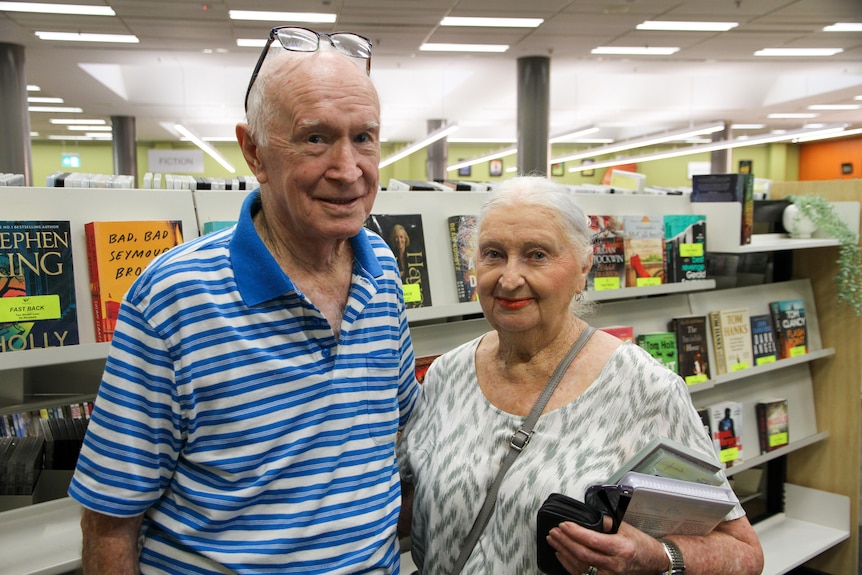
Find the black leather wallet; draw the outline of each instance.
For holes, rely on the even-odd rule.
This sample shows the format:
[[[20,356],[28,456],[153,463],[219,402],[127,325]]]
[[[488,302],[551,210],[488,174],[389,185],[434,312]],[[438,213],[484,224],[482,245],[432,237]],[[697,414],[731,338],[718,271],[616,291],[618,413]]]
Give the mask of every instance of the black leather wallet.
[[[616,533],[625,511],[631,493],[625,488],[615,485],[609,486],[597,485],[589,488],[585,497],[586,503],[558,493],[552,493],[543,503],[537,513],[537,563],[540,570],[549,575],[570,575],[568,571],[561,565],[556,557],[556,552],[547,541],[549,531],[563,522],[570,521],[589,529],[604,533]],[[613,520],[611,530],[604,530],[604,517],[607,513]]]

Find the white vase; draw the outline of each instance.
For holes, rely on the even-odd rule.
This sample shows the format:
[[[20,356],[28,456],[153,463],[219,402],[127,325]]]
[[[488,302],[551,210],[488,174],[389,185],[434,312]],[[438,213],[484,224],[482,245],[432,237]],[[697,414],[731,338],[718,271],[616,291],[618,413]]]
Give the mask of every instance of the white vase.
[[[802,239],[811,238],[817,227],[814,222],[801,212],[796,204],[789,204],[783,212],[782,219],[782,223],[791,238]]]

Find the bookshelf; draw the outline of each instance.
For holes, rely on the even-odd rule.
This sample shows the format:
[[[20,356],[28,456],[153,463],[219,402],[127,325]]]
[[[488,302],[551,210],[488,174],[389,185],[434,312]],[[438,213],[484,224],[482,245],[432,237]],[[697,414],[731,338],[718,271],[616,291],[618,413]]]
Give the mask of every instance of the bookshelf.
[[[816,333],[805,356],[718,377],[690,389],[696,402],[741,397],[753,412],[745,429],[746,462],[729,474],[787,455],[790,470],[785,513],[756,525],[767,553],[767,573],[782,573],[813,558],[831,573],[855,573],[858,524],[860,389],[860,319],[830,305],[834,240],[819,240],[803,244],[776,236],[757,246],[769,250],[793,249],[798,256],[793,265],[801,280],[752,289],[716,290],[714,280],[591,293],[590,298],[603,302],[592,325],[633,324],[637,331],[664,331],[671,316],[722,307],[720,301],[754,297],[772,300],[775,293],[802,294],[815,310]],[[95,219],[182,219],[186,240],[197,237],[206,221],[235,220],[246,192],[224,191],[101,190],[44,188],[9,188],[0,191],[9,219],[69,219],[81,235],[73,238],[81,343],[73,349],[37,350],[0,354],[0,411],[33,405],[54,393],[95,393],[109,345],[95,343],[85,263],[83,224]],[[434,307],[408,310],[417,356],[442,353],[489,330],[477,302],[458,303],[445,218],[452,215],[477,213],[488,192],[379,192],[374,213],[422,213]],[[776,389],[787,390],[803,408],[792,415],[791,445],[762,456],[758,455],[752,399],[760,394],[772,395]],[[46,545],[57,544],[43,524],[57,523],[65,543],[78,536],[77,513],[71,513],[67,499],[0,514],[0,524],[13,531],[18,526]],[[693,213],[687,198],[676,196],[584,194],[578,197],[586,212],[614,215],[636,214]],[[17,555],[26,555],[30,562],[15,573],[60,573],[42,568],[49,558],[22,548]],[[708,216],[708,230],[735,229],[734,214],[719,212]],[[862,194],[859,188],[829,199],[848,201]],[[75,390],[67,392],[70,381],[80,381]],[[812,504],[818,512],[805,513]]]

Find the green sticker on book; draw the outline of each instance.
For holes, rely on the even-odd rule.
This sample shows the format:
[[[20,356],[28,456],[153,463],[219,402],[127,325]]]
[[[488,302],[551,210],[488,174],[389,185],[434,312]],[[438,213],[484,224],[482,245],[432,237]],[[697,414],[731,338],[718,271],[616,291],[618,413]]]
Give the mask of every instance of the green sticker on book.
[[[692,385],[708,381],[708,378],[706,374],[699,374],[695,375],[690,375],[684,378],[687,385]]]
[[[804,355],[806,354],[806,346],[802,345],[794,347],[789,350],[789,357],[792,358]]]
[[[421,288],[420,284],[403,284],[403,289],[405,304],[421,302],[422,300]]]
[[[596,291],[607,290],[620,289],[620,277],[598,277],[594,279],[594,288]]]
[[[704,253],[704,244],[700,243],[686,243],[680,245],[679,250],[680,256],[685,257],[703,257]]]
[[[636,286],[639,287],[653,286],[662,284],[662,277],[650,277],[644,278],[638,277],[640,278],[636,278]]]
[[[722,448],[719,453],[719,458],[720,462],[725,463],[731,462],[739,459],[739,447]]]
[[[747,362],[739,362],[741,363],[737,363],[732,366],[732,370],[733,372],[748,369],[749,365]]]
[[[28,296],[0,298],[0,322],[25,322],[61,318],[60,296],[56,294],[49,295]]]
[[[763,364],[773,363],[777,361],[777,359],[775,355],[771,355],[762,357],[756,359],[756,365],[765,365]]]
[[[777,433],[769,437],[769,447],[776,447],[785,445],[789,442],[788,439],[788,432],[780,432],[782,433]]]

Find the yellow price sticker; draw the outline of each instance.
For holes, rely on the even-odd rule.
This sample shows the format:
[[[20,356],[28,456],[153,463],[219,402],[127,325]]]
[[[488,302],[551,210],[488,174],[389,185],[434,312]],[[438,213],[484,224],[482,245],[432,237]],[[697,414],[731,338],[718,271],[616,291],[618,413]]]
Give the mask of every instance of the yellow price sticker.
[[[0,322],[28,322],[52,319],[59,319],[61,315],[60,295],[54,294],[49,295],[27,296],[0,298]]]
[[[805,345],[804,345],[794,347],[789,350],[789,357],[792,358],[804,355],[807,351]]]
[[[774,355],[771,355],[762,357],[756,359],[756,365],[762,365],[776,362],[778,358]]]
[[[704,244],[700,243],[696,243],[692,244],[681,244],[679,248],[679,252],[680,256],[685,257],[703,257],[704,253]]]
[[[597,291],[619,289],[620,287],[620,277],[603,277],[601,278],[594,278],[594,289]]]
[[[721,449],[719,455],[719,459],[721,463],[726,463],[737,460],[739,457],[739,449],[740,448],[736,447]]]
[[[685,377],[685,381],[687,385],[692,385],[708,381],[708,378],[706,374],[699,374],[697,375],[692,375]]]
[[[789,442],[788,433],[786,432],[780,432],[782,433],[777,433],[769,437],[769,447],[776,447],[785,445]]]
[[[417,303],[422,301],[422,297],[420,284],[403,284],[403,290],[405,303]]]
[[[732,366],[732,371],[734,372],[743,370],[748,368],[749,364],[746,362],[739,362],[741,363],[737,363]]]
[[[636,278],[636,287],[642,287],[653,286],[662,284],[662,277],[650,277],[648,278]]]

